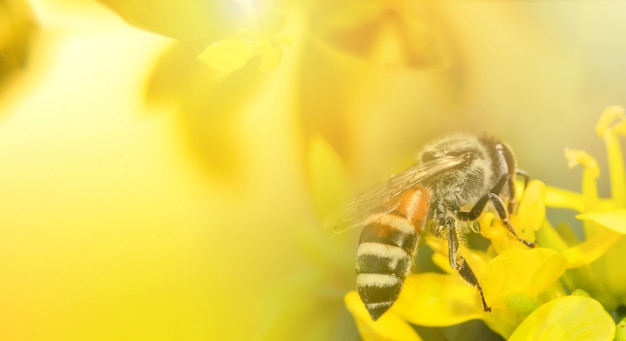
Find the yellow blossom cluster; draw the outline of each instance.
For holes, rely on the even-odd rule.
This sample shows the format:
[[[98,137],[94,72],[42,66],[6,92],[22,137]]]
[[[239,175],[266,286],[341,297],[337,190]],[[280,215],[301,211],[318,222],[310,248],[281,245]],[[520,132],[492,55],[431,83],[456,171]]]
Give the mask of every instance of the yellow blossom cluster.
[[[623,261],[626,257],[626,242],[622,237],[626,232],[626,177],[619,137],[626,135],[626,118],[621,107],[610,107],[605,110],[596,127],[598,135],[604,139],[608,155],[612,193],[610,198],[599,198],[596,184],[599,172],[598,163],[586,152],[566,149],[565,156],[572,167],[580,163],[584,168],[581,194],[547,186],[537,180],[531,181],[521,195],[519,209],[511,218],[514,225],[521,228],[520,233],[528,240],[537,240],[538,248],[528,249],[516,240],[492,213],[484,213],[479,220],[481,234],[492,242],[486,251],[474,250],[464,247],[461,252],[475,271],[485,293],[485,300],[492,306],[492,312],[484,312],[475,289],[461,282],[447,262],[447,241],[431,236],[427,236],[427,243],[434,251],[433,260],[445,273],[418,273],[410,275],[398,300],[388,313],[375,322],[371,320],[357,293],[351,290],[345,297],[346,306],[353,315],[363,340],[422,340],[412,325],[432,327],[450,326],[478,318],[494,331],[509,340],[623,340],[624,319],[619,308],[626,305],[626,274],[623,270]],[[546,218],[546,206],[578,210],[577,218],[584,222],[584,239],[580,242],[565,225],[555,229]]]

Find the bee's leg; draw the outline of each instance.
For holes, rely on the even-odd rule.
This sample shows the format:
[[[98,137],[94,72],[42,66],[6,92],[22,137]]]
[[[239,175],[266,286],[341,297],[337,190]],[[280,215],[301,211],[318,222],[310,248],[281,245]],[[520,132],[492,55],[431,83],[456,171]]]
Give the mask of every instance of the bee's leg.
[[[524,239],[518,235],[508,219],[508,213],[505,205],[502,199],[498,196],[504,184],[508,181],[510,181],[510,176],[505,173],[500,179],[494,188],[489,192],[480,198],[469,212],[458,211],[457,218],[461,220],[476,220],[483,211],[488,201],[491,201],[500,219],[512,235],[519,241],[529,247],[534,248],[536,244]]]
[[[514,180],[515,175],[519,175],[525,177],[525,188],[527,184],[529,176],[524,172],[515,168],[515,159],[512,152],[509,147],[501,143],[497,143],[494,148],[498,154],[499,162],[507,166],[507,170],[504,175],[500,178],[498,184],[490,191],[501,196],[501,191],[506,182],[508,194],[507,192],[508,206],[508,212],[516,212],[516,204]]]
[[[476,287],[479,291],[484,311],[491,312],[491,308],[487,304],[484,297],[483,291],[475,275],[466,260],[459,254],[458,255],[459,245],[458,236],[455,229],[455,219],[449,216],[445,223],[448,236],[449,260],[451,267],[457,271],[465,281],[471,285]]]
[[[524,188],[526,188],[528,184],[530,177],[530,175],[525,171],[520,169],[516,169],[515,171],[515,175],[516,175],[523,178],[524,180]]]
[[[466,261],[462,256],[459,257],[460,263],[460,268],[457,270],[464,280],[476,287],[478,289],[481,299],[484,312],[491,312],[491,309],[486,302],[483,291],[480,285],[468,263]]]
[[[444,229],[447,233],[448,245],[448,253],[450,266],[455,270],[459,270],[460,264],[458,252],[459,246],[459,241],[455,226],[457,221],[452,217],[447,217],[444,221]]]
[[[515,188],[513,178],[509,176],[508,185],[509,202],[508,205],[508,212],[516,212],[517,208],[517,202],[515,196]],[[526,189],[530,178],[529,174],[522,170],[516,168],[515,175],[520,177],[524,179],[524,189]]]

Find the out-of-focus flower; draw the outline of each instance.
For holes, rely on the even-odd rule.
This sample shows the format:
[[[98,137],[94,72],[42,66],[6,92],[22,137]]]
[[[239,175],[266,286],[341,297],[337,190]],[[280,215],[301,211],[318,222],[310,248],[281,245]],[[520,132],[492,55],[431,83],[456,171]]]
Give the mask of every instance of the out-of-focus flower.
[[[530,250],[513,237],[492,213],[484,213],[479,220],[481,234],[492,242],[485,252],[462,247],[461,251],[476,274],[492,312],[484,312],[477,290],[460,282],[458,274],[448,266],[447,241],[431,236],[427,236],[427,243],[434,251],[433,260],[445,273],[417,273],[408,277],[400,297],[387,313],[388,317],[375,322],[368,319],[362,304],[354,291],[346,294],[346,305],[353,315],[364,340],[378,340],[410,338],[419,339],[418,335],[406,332],[411,325],[434,327],[453,326],[469,320],[480,319],[491,329],[505,338],[513,340],[612,340],[616,332],[616,324],[611,315],[621,321],[625,300],[626,284],[621,266],[625,256],[622,235],[626,232],[625,187],[625,173],[618,135],[626,135],[626,120],[621,108],[609,107],[601,117],[596,129],[607,145],[613,193],[610,199],[599,199],[595,183],[600,171],[594,159],[584,152],[567,150],[566,157],[571,164],[579,163],[585,165],[582,194],[547,187],[538,181],[531,181],[522,193],[517,211],[510,219],[523,237],[534,241],[535,234],[539,247]],[[576,216],[585,224],[585,240],[581,243],[573,243],[568,236],[562,237],[545,218],[545,204],[575,209],[582,213]]]
[[[379,82],[359,81],[377,67],[392,65],[406,70],[441,71],[447,64],[440,42],[443,36],[432,19],[435,12],[431,3],[423,1],[408,3],[377,1],[367,5],[357,1],[342,2],[297,0],[280,2],[270,1],[242,1],[238,0],[212,1],[185,0],[173,2],[99,0],[130,24],[152,32],[174,38],[174,42],[157,63],[147,85],[147,99],[151,104],[174,103],[183,125],[191,137],[191,144],[210,171],[225,177],[236,178],[242,170],[240,161],[244,154],[237,142],[246,138],[235,128],[246,111],[259,106],[258,98],[269,98],[267,90],[277,87],[276,78],[281,78],[280,88],[268,102],[279,103],[289,100],[293,105],[288,112],[274,111],[289,116],[295,116],[306,133],[300,144],[305,145],[309,135],[322,134],[344,155],[353,130],[360,131],[358,121],[364,114],[362,107],[379,101],[363,94],[377,87]],[[341,67],[347,56],[356,57],[353,67]],[[411,76],[413,80],[429,80],[429,75]],[[367,87],[353,87],[360,82]],[[447,84],[446,89],[458,89]]]
[[[294,54],[284,58],[282,49],[291,44],[290,35],[282,31],[294,32],[283,13],[270,3],[239,1],[207,1],[187,0],[170,2],[102,0],[105,5],[113,10],[132,25],[175,39],[171,47],[163,53],[148,81],[146,93],[149,104],[174,105],[182,126],[187,133],[188,142],[202,163],[214,176],[227,181],[238,179],[243,170],[241,164],[245,154],[239,141],[245,140],[245,132],[239,131],[241,118],[252,111],[282,115],[292,115],[295,111],[285,98],[294,99],[295,95],[282,90],[287,89],[297,90],[292,78]],[[278,90],[283,98],[281,108],[273,103],[260,104],[254,101],[275,96],[265,93]],[[266,72],[276,69],[279,64],[284,67],[276,72]],[[266,115],[263,122],[273,122]]]
[[[255,19],[256,24],[240,31],[236,37],[217,41],[205,48],[198,58],[207,65],[219,71],[230,72],[237,70],[245,66],[252,58],[257,57],[261,58],[260,65],[261,71],[269,71],[274,69],[279,65],[282,55],[281,46],[292,44],[292,36],[279,35],[285,24],[283,14],[279,11],[275,10],[263,14],[263,16]]]
[[[23,68],[27,61],[30,48],[30,44],[37,27],[33,14],[27,2],[23,0],[7,0],[0,3],[0,92],[3,85],[12,74],[17,70]]]
[[[428,15],[432,12],[427,2],[419,1],[406,2],[390,1],[373,1],[367,2],[351,0],[339,3],[332,1],[321,1],[315,6],[311,16],[311,30],[322,41],[336,49],[370,61],[382,64],[420,69],[429,68],[442,68],[447,65],[440,44],[432,27],[426,24]]]
[[[157,2],[146,0],[98,0],[102,3],[116,12],[130,24],[143,29],[180,40],[196,40],[209,41],[232,33],[239,29],[246,19],[244,9],[235,1],[200,1],[196,0],[164,1]]]

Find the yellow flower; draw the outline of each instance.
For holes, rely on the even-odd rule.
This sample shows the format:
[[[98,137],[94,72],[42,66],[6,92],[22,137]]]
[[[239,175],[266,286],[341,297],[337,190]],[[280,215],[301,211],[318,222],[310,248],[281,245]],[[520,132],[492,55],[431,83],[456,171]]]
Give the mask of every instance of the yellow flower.
[[[624,339],[623,325],[626,320],[618,306],[626,306],[626,273],[621,265],[626,257],[626,240],[621,237],[626,231],[626,178],[618,135],[626,135],[626,122],[622,108],[610,107],[604,112],[597,126],[598,133],[604,139],[608,153],[612,195],[607,199],[599,197],[596,182],[601,172],[595,159],[583,151],[566,150],[566,158],[571,166],[581,164],[584,168],[582,194],[545,186],[541,181],[531,181],[522,193],[517,211],[510,218],[518,233],[528,240],[537,240],[538,247],[530,249],[515,239],[492,213],[484,213],[479,219],[480,233],[492,243],[484,252],[463,246],[460,252],[474,270],[492,312],[484,312],[477,290],[461,281],[457,273],[450,268],[447,259],[447,241],[433,236],[426,236],[426,242],[434,252],[432,259],[445,273],[422,272],[409,276],[397,301],[379,321],[372,322],[355,292],[348,293],[344,301],[354,317],[362,337],[367,340],[380,340],[421,339],[409,326],[440,327],[453,326],[472,320],[481,320],[492,330],[509,340],[603,340]],[[578,242],[573,231],[564,225],[555,229],[546,218],[546,206],[573,209],[580,213],[576,217],[584,222],[584,241]],[[618,328],[610,315],[617,316]]]
[[[583,296],[572,295],[553,300],[543,305],[521,323],[508,340],[512,341],[533,340],[564,340],[575,341],[612,340],[615,332],[615,325],[611,317],[596,300]]]
[[[486,253],[462,247],[462,252],[476,273],[485,294],[485,299],[492,308],[492,313],[484,313],[476,290],[460,282],[456,273],[447,264],[447,250],[446,241],[431,237],[427,238],[428,244],[436,251],[433,261],[449,273],[449,277],[461,286],[467,286],[468,299],[473,301],[472,309],[458,310],[451,314],[437,314],[444,310],[422,308],[423,303],[413,302],[407,307],[406,314],[408,320],[416,324],[435,326],[453,325],[471,319],[482,319],[490,328],[506,338],[528,314],[554,296],[565,295],[556,283],[565,269],[565,259],[561,254],[553,250],[542,248],[529,249],[510,236],[510,234],[492,214],[485,214],[480,220],[481,230],[486,237],[492,240],[491,251]],[[526,237],[543,221],[535,215],[543,214],[542,183],[536,181],[530,183],[520,202],[517,218],[535,224],[520,232]],[[416,311],[428,311],[431,318],[439,320],[436,325],[413,317]],[[442,295],[442,306],[457,306],[446,298],[447,293],[429,292],[430,295]],[[404,291],[397,304],[403,306],[400,301],[404,298]]]
[[[371,320],[370,316],[365,307],[361,302],[357,292],[352,291],[345,295],[345,302],[347,307],[354,317],[358,329],[363,340],[368,341],[386,340],[395,341],[418,341],[422,340],[409,324],[403,319],[393,314],[384,314],[379,320],[375,322]]]
[[[372,322],[364,312],[364,308],[360,300],[348,297],[359,297],[353,291],[346,296],[346,304],[355,317],[360,331],[368,330],[367,337],[362,334],[365,339],[375,339],[371,335],[378,335],[377,340],[390,339],[398,339],[398,335],[390,325],[399,325],[398,318],[410,324],[431,327],[453,326],[470,320],[481,319],[493,330],[507,338],[523,320],[535,309],[553,298],[565,295],[557,282],[565,270],[566,261],[563,255],[556,251],[544,248],[529,249],[510,236],[505,227],[491,214],[485,214],[480,220],[481,228],[492,241],[492,246],[499,254],[486,253],[462,247],[461,252],[476,274],[485,292],[485,298],[492,309],[491,313],[484,312],[477,290],[461,281],[456,271],[452,270],[448,264],[447,241],[433,236],[426,236],[427,243],[435,252],[432,260],[447,273],[419,273],[411,275],[407,278],[400,297],[385,316],[392,316],[389,320]],[[521,232],[526,238],[543,223],[543,183],[531,182],[520,202],[520,214],[516,217],[527,223],[528,228]]]
[[[599,198],[596,181],[600,174],[596,161],[589,155],[582,151],[565,150],[570,165],[580,164],[584,167],[582,187],[582,194],[573,193],[555,189],[549,189],[547,199],[550,206],[574,209],[580,213],[576,217],[583,221],[585,240],[578,244],[552,233],[552,229],[548,227],[544,230],[547,241],[555,241],[565,246],[562,250],[568,261],[568,268],[577,268],[565,278],[571,289],[582,288],[590,293],[592,297],[596,298],[610,311],[615,310],[618,306],[626,304],[626,276],[621,265],[625,255],[626,240],[622,238],[626,231],[626,176],[624,170],[624,163],[618,137],[626,135],[626,121],[622,107],[610,107],[605,110],[596,127],[597,133],[603,138],[607,151],[612,194],[610,198]]]
[[[283,14],[277,10],[269,11],[268,13],[258,14],[253,8],[248,11],[254,19],[255,24],[250,24],[239,32],[236,36],[216,41],[205,48],[198,57],[198,59],[213,69],[223,72],[232,72],[243,68],[253,57],[261,57],[260,68],[263,71],[269,71],[275,69],[280,63],[282,56],[281,46],[291,44],[292,37],[288,35],[281,35],[280,32],[284,27],[285,21]]]

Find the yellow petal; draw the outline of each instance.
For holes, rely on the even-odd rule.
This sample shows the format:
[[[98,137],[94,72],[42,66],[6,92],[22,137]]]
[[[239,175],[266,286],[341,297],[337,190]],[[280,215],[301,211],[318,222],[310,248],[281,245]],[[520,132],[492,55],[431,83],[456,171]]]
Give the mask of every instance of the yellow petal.
[[[270,71],[276,69],[279,65],[282,59],[282,53],[281,49],[272,44],[265,40],[260,46],[259,53],[262,59],[260,69],[264,72]]]
[[[403,318],[414,324],[424,326],[448,326],[458,324],[473,319],[480,318],[483,313],[482,303],[477,289],[462,282],[457,276],[453,275],[434,273],[422,273],[408,276],[399,298],[391,308],[394,314]]]
[[[545,219],[546,213],[545,200],[546,190],[545,185],[542,181],[533,180],[528,185],[524,192],[519,204],[517,215],[519,219],[519,224],[515,226],[523,237],[527,240],[534,241],[534,231],[537,231],[542,225]]]
[[[448,251],[448,244],[447,240],[435,236],[431,234],[427,234],[425,237],[426,242],[428,245],[434,252],[432,256],[433,263],[438,266],[442,270],[451,274],[457,272],[451,268],[449,264]]]
[[[348,176],[340,157],[329,142],[321,136],[315,135],[310,138],[307,157],[309,181],[312,200],[319,217],[326,217],[332,212],[337,210],[344,203],[348,196]],[[329,225],[333,223],[329,221]]]
[[[482,236],[492,241],[497,240],[501,240],[506,238],[506,233],[501,227],[503,226],[494,226],[495,218],[496,220],[494,213],[488,212],[481,215],[478,220],[480,227],[480,232]]]
[[[569,237],[572,233],[570,227],[566,225],[564,225],[566,232],[570,232],[570,234],[563,236],[552,226],[548,220],[545,220],[543,226],[537,232],[537,243],[542,247],[549,248],[558,251],[562,251],[568,248],[568,244],[569,240],[565,237]],[[576,243],[578,243],[577,239],[573,238]]]
[[[449,274],[453,274],[458,273],[458,272],[452,269],[449,263],[449,259],[447,255],[443,255],[438,253],[434,253],[432,257],[432,262],[436,265],[442,270]]]
[[[252,57],[258,53],[258,47],[256,42],[246,39],[228,39],[224,40],[218,41],[208,46],[197,58],[213,69],[224,72],[231,72],[242,68]]]
[[[457,271],[452,269],[449,263],[448,250],[448,243],[445,239],[436,237],[432,235],[426,235],[426,242],[434,252],[432,258],[433,262],[442,270],[448,273],[458,275]],[[469,249],[464,245],[460,245],[460,254],[465,258],[478,278],[484,273],[487,263],[491,258],[485,252]]]
[[[608,229],[601,228],[594,236],[582,243],[576,246],[563,251],[563,255],[567,258],[567,267],[568,269],[582,266],[590,263],[596,260],[600,257],[620,239],[623,235]]]
[[[243,9],[239,6],[241,2],[233,1],[165,1],[143,0],[98,0],[103,4],[115,12],[130,24],[139,28],[177,39],[189,41],[225,35],[249,23]]]
[[[360,334],[363,340],[368,341],[418,341],[422,340],[412,327],[406,321],[395,315],[390,311],[382,315],[376,322],[372,321],[370,316],[356,291],[351,291],[345,295],[344,300],[347,308],[353,316]]]
[[[511,248],[491,260],[482,279],[482,283],[485,294],[485,298],[494,310],[507,307],[507,297],[514,295],[530,297],[536,297],[556,282],[565,270],[566,260],[561,254],[553,250],[542,248],[526,249]]]
[[[431,234],[427,234],[425,238],[426,242],[428,245],[435,253],[443,255],[447,258],[448,252],[448,245],[447,240],[435,236]]]
[[[491,247],[499,254],[510,248],[518,248],[527,249],[528,247],[521,243],[518,239],[514,237],[504,225],[501,220],[491,213],[483,214],[481,218],[479,218],[480,228],[481,234],[492,242]],[[517,234],[528,240],[534,241],[534,234],[531,228],[527,231],[530,238],[520,232],[519,226],[521,226],[519,215],[510,216],[510,222],[516,230]]]
[[[592,221],[601,225],[609,229],[622,234],[626,234],[626,209],[619,209],[611,211],[599,212],[586,213],[577,215],[576,218],[586,221]]]
[[[623,234],[619,234],[619,240],[597,261],[591,264],[591,268],[596,276],[600,281],[605,292],[616,300],[617,304],[626,305],[626,271],[624,271],[624,261],[626,258],[626,238],[623,238]],[[607,304],[594,295],[599,300],[608,308]]]
[[[615,325],[609,314],[603,309],[602,305],[593,299],[580,296],[567,296],[550,301],[537,309],[521,323],[508,340],[513,341],[524,341],[528,340],[541,341],[565,340],[572,341],[612,341],[615,331]]]
[[[565,261],[563,256],[553,250],[540,248],[532,249],[510,248],[490,261],[484,274],[481,279],[486,301],[491,306],[492,312],[483,317],[485,323],[493,330],[505,338],[509,336],[528,314],[542,304],[537,296],[552,287],[565,270]]]
[[[559,188],[547,186],[546,189],[546,195],[545,199],[546,205],[550,207],[563,208],[568,208],[580,212],[584,211],[584,200],[582,194],[565,190]]]

